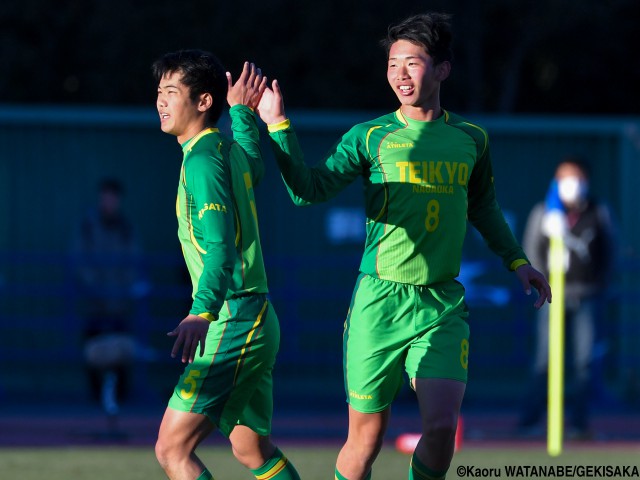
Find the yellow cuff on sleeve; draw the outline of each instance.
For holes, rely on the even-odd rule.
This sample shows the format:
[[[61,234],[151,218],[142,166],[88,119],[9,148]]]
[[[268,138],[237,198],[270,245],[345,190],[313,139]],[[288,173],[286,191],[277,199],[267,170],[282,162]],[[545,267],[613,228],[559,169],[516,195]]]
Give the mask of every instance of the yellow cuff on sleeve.
[[[523,265],[528,265],[529,263],[527,260],[523,259],[517,259],[511,263],[510,268],[511,271],[514,271],[519,267]]]
[[[277,123],[268,125],[267,127],[269,133],[273,133],[290,127],[290,121],[289,119],[285,119],[284,121]]]
[[[216,316],[215,315],[208,312],[202,312],[204,313],[199,313],[196,315],[205,319],[210,322],[217,320]]]

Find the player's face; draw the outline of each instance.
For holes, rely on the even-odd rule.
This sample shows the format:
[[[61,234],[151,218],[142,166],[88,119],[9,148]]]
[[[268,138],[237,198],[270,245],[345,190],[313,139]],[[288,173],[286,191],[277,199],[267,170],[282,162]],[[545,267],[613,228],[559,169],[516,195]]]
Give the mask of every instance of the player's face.
[[[172,72],[164,75],[160,81],[158,86],[156,106],[160,117],[161,131],[177,136],[180,144],[196,135],[203,127],[202,115],[199,110],[198,103],[194,103],[190,97],[189,88],[182,83],[182,72]]]
[[[439,90],[440,82],[448,76],[450,65],[446,62],[435,65],[433,59],[426,51],[424,47],[405,40],[399,40],[390,47],[388,62],[387,79],[403,107],[426,109],[439,108]]]

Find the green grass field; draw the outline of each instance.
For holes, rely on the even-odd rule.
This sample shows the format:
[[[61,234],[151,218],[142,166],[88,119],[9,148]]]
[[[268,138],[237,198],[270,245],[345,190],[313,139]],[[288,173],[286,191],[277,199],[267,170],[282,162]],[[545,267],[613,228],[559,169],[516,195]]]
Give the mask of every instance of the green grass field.
[[[144,480],[166,478],[154,459],[153,447],[65,447],[61,448],[12,448],[0,449],[0,479],[43,480]],[[548,478],[539,476],[508,475],[505,466],[539,467],[587,465],[601,467],[606,465],[640,467],[640,446],[605,446],[567,447],[560,457],[550,458],[542,445],[494,448],[489,446],[463,448],[454,458],[448,479],[471,478]],[[333,467],[338,448],[323,446],[295,447],[284,444],[282,448],[296,465],[303,480],[328,480],[333,478]],[[217,480],[252,480],[253,476],[237,464],[227,448],[206,446],[200,449],[200,455],[207,464]],[[409,456],[396,452],[390,445],[384,448],[374,467],[373,479],[381,480],[405,480]],[[472,467],[476,477],[465,474],[461,476],[458,472],[459,467]],[[603,475],[595,478],[631,478],[623,476]]]

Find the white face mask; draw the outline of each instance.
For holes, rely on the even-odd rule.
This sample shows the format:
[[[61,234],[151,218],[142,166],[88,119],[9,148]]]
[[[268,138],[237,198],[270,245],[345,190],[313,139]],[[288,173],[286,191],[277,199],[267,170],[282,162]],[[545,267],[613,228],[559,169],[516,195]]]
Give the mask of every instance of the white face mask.
[[[574,204],[586,198],[588,186],[586,181],[578,177],[564,177],[558,181],[558,193],[562,202],[568,204]]]

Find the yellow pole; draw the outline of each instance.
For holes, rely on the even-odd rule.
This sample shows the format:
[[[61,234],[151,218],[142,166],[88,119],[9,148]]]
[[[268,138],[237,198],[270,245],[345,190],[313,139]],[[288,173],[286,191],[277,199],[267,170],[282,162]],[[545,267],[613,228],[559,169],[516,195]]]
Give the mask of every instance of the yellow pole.
[[[564,379],[564,297],[564,265],[565,249],[563,240],[560,235],[553,235],[550,239],[549,280],[553,296],[553,301],[550,305],[549,320],[549,348],[548,371],[548,415],[547,438],[547,451],[550,456],[559,456],[562,452],[563,433]]]

